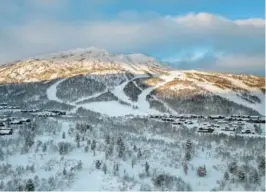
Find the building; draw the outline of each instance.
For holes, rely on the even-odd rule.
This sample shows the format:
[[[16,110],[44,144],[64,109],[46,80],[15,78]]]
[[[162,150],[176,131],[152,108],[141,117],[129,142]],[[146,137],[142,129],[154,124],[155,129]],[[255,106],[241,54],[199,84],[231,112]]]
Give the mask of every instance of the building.
[[[7,135],[12,135],[13,133],[13,129],[9,129],[5,128],[7,129],[0,129],[0,136]]]

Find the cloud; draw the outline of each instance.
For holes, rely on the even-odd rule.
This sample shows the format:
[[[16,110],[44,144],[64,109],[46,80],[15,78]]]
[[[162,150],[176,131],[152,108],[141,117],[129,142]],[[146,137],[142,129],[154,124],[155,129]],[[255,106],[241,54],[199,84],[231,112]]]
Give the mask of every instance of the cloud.
[[[115,18],[105,20],[71,21],[60,20],[41,16],[26,20],[22,23],[6,26],[0,37],[1,44],[0,63],[4,63],[14,60],[45,53],[76,48],[93,46],[106,49],[112,52],[141,52],[164,59],[171,58],[173,62],[187,63],[192,58],[195,60],[189,66],[197,68],[214,68],[220,71],[229,71],[233,69],[237,72],[250,72],[249,67],[253,68],[253,74],[264,69],[264,36],[265,21],[263,19],[233,20],[208,13],[190,13],[186,15],[178,16],[163,16],[156,13],[142,13],[131,11],[126,11],[118,14]],[[206,53],[197,56],[194,50],[200,50],[204,48]],[[198,61],[209,60],[208,66]],[[45,6],[50,6],[55,2],[50,0]],[[187,53],[180,60],[179,55],[183,52]],[[48,1],[39,0],[39,6],[43,7],[42,3]],[[176,61],[172,59],[176,57]]]

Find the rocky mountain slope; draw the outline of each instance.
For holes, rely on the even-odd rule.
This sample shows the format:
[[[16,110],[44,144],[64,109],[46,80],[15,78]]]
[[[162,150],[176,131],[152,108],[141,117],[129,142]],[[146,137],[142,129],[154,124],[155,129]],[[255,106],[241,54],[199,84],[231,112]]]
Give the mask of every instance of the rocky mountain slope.
[[[20,105],[24,107],[40,107],[47,108],[60,107],[75,113],[79,107],[109,115],[115,115],[114,111],[107,111],[114,108],[121,112],[116,115],[137,114],[164,113],[181,114],[179,113],[209,114],[264,114],[265,96],[265,78],[251,75],[238,75],[193,71],[182,71],[172,70],[155,59],[141,54],[131,54],[125,55],[108,53],[107,51],[94,48],[80,49],[32,58],[25,60],[12,63],[0,67],[0,100],[6,101]]]

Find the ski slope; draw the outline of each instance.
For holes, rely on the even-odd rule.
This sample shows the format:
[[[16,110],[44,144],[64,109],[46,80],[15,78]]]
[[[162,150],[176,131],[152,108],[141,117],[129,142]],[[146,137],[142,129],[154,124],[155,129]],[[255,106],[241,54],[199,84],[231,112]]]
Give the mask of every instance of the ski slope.
[[[146,99],[149,94],[154,90],[161,86],[165,85],[167,83],[173,79],[169,79],[168,81],[165,81],[153,87],[148,88],[142,91],[138,98],[138,105],[141,111],[148,113],[148,112],[152,110],[150,108],[150,104]],[[160,101],[168,110],[169,111],[174,114],[176,114],[176,112],[169,107],[166,103],[158,99],[154,96],[153,97],[153,98]]]
[[[210,83],[206,81],[205,82],[199,81],[193,80],[195,79],[190,79],[190,81],[192,81],[198,86],[214,94],[238,104],[248,107],[257,111],[261,114],[265,114],[264,108],[265,104],[265,99],[263,94],[258,92],[258,90],[255,90],[251,91],[253,89],[249,87],[246,88],[252,93],[250,94],[254,94],[254,93],[261,99],[262,103],[256,103],[254,104],[242,99],[238,96],[236,92],[230,89],[223,89],[213,85]],[[232,81],[231,82],[238,86],[242,83],[236,80]]]
[[[67,103],[65,102],[61,99],[57,97],[57,86],[65,81],[67,79],[62,79],[60,80],[59,80],[55,83],[53,84],[47,89],[46,94],[48,99],[54,101],[61,103],[64,103],[69,104],[71,103]]]
[[[175,79],[186,80],[193,82],[199,87],[209,92],[241,105],[246,106],[257,111],[262,114],[265,114],[265,97],[263,93],[257,88],[253,88],[249,87],[239,80],[228,77],[232,83],[235,87],[240,87],[249,91],[253,95],[257,96],[261,101],[261,103],[251,103],[245,100],[238,96],[236,92],[230,89],[223,89],[219,87],[214,85],[210,82],[206,81],[199,81],[193,78],[188,78],[183,71],[173,71],[165,75],[157,76],[163,81],[152,87],[146,88],[148,89],[143,89],[136,84],[135,80],[150,77],[145,74],[141,74],[137,75],[133,78],[126,81],[119,85],[114,87],[111,93],[118,98],[118,101],[104,101],[87,103],[83,104],[78,104],[81,102],[90,99],[96,98],[103,94],[109,90],[105,90],[101,92],[95,93],[92,95],[80,98],[78,100],[71,102],[64,102],[62,99],[58,98],[56,93],[58,85],[59,85],[65,81],[65,79],[59,80],[48,88],[46,92],[47,94],[47,98],[54,101],[70,105],[75,107],[69,112],[75,113],[80,107],[101,113],[106,115],[113,116],[135,115],[152,114],[158,114],[162,113],[154,109],[150,108],[150,104],[147,100],[147,96],[153,91],[158,88],[167,84]],[[133,82],[141,91],[136,102],[131,100],[125,93],[124,89],[129,82]],[[168,112],[177,116],[177,112],[170,107],[167,103],[157,98],[156,96],[152,95],[152,99],[159,101],[166,108]]]
[[[143,74],[145,75],[138,75],[131,79],[126,81],[119,85],[114,88],[115,89],[111,91],[111,92],[122,101],[131,105],[133,106],[135,105],[139,105],[135,102],[134,102],[124,93],[124,89],[127,84],[137,79],[146,78],[150,76]]]

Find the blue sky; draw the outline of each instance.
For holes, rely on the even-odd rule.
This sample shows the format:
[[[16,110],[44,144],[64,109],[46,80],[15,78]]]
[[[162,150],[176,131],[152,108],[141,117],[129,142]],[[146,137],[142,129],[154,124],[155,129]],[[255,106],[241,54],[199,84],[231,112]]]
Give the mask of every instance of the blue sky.
[[[210,70],[215,71],[258,74],[264,76],[264,59],[265,55],[264,46],[264,36],[265,28],[264,11],[265,5],[263,0],[136,0],[132,1],[126,0],[10,0],[1,2],[0,13],[1,34],[0,39],[2,46],[0,50],[0,63],[8,62],[41,54],[57,51],[94,46],[116,53],[125,53],[140,52],[157,58],[166,62],[171,62],[171,65],[177,68]]]
[[[136,10],[142,12],[150,11],[158,13],[162,15],[179,15],[186,14],[189,12],[207,12],[222,15],[228,17],[232,19],[240,19],[253,17],[257,17],[264,18],[264,0],[136,0],[132,1],[118,0],[116,1],[108,1],[110,2],[96,4],[99,12],[105,17],[114,16],[118,13],[127,10]],[[70,6],[74,14],[70,14],[66,17],[69,19],[86,19],[87,16],[90,15],[87,11],[88,0],[82,0],[77,3],[76,1],[72,1]]]

